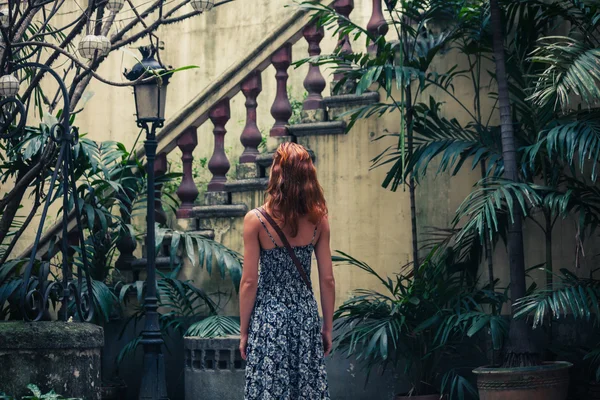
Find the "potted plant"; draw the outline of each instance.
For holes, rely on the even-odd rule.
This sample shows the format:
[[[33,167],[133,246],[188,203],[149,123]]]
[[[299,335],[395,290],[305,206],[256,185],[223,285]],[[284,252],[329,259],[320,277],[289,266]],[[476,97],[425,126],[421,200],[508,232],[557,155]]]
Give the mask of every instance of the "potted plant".
[[[401,371],[410,389],[405,393],[398,394],[394,400],[437,400],[443,395],[450,399],[462,399],[467,394],[476,395],[476,388],[456,369],[443,368],[442,362],[458,354],[456,345],[467,345],[464,339],[488,328],[500,346],[507,325],[502,318],[485,312],[484,305],[501,305],[503,298],[484,287],[478,290],[476,279],[470,275],[466,266],[476,260],[457,260],[454,252],[439,246],[430,251],[418,269],[418,279],[413,275],[411,269],[392,278],[381,276],[369,265],[341,252],[333,258],[335,262],[347,263],[361,269],[379,281],[385,291],[359,289],[334,313],[335,351],[351,355],[362,361],[369,372],[374,368],[386,369],[390,368],[399,369],[401,364],[405,363]]]

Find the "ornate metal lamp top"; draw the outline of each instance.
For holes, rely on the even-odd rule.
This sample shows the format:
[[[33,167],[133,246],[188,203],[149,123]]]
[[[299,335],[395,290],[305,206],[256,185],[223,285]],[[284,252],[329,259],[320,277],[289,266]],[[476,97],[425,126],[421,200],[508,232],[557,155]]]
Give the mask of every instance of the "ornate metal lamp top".
[[[167,84],[169,79],[172,75],[173,71],[159,63],[154,57],[158,50],[154,46],[151,45],[147,46],[142,46],[138,49],[142,55],[142,60],[136,64],[134,66],[131,70],[125,70],[124,75],[128,80],[135,81],[143,77],[148,78],[155,76],[160,77],[161,84]]]

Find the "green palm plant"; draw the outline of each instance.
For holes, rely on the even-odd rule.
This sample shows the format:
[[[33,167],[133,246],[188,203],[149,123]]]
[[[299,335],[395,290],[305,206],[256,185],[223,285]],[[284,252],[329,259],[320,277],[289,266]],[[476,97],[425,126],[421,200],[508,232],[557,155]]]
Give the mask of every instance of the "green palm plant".
[[[188,280],[183,281],[177,278],[180,266],[167,273],[160,273],[161,278],[157,283],[157,289],[159,305],[159,323],[163,336],[175,335],[184,336],[193,336],[209,338],[233,335],[239,335],[239,318],[218,315],[220,305],[213,300],[214,296],[195,286],[193,282]],[[121,303],[126,304],[133,298],[137,298],[137,309],[127,320],[120,334],[121,339],[129,325],[133,325],[135,330],[144,318],[146,310],[142,307],[145,289],[144,282],[135,282],[127,285],[119,285],[119,298]],[[139,335],[127,343],[118,355],[116,362],[120,364],[126,356],[133,354],[139,347],[142,336],[140,331]],[[225,293],[215,293],[220,297]],[[236,289],[240,283],[238,278]]]
[[[484,287],[478,290],[475,276],[468,280],[469,270],[464,263],[464,252],[455,253],[448,247],[435,246],[428,254],[419,269],[419,279],[415,279],[411,269],[407,274],[401,273],[392,278],[381,276],[369,265],[341,252],[333,258],[335,262],[346,263],[361,269],[380,282],[384,291],[368,290],[357,290],[352,298],[345,302],[334,314],[336,336],[335,341],[335,350],[354,356],[363,363],[369,372],[376,367],[398,369],[404,362],[403,375],[411,387],[409,395],[446,394],[452,399],[463,399],[476,394],[476,390],[457,368],[448,370],[442,367],[442,361],[457,354],[456,346],[463,342],[464,337],[470,337],[489,329],[496,348],[501,346],[507,327],[501,316],[488,314],[484,308],[492,304],[499,308],[506,298]],[[473,259],[476,266],[479,261]]]

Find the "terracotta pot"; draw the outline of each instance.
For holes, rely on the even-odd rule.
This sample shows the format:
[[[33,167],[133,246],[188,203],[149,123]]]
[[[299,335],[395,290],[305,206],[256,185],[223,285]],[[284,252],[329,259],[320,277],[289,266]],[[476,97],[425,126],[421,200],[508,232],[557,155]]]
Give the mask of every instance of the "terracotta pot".
[[[438,394],[434,395],[413,396],[395,395],[397,396],[393,399],[395,400],[445,400],[446,396],[441,397],[439,396],[441,395]]]
[[[534,367],[514,368],[496,368],[484,367],[478,368],[473,371],[477,376],[477,383],[480,400],[566,400],[568,395],[569,379],[569,369],[573,364],[566,362],[553,362]]]

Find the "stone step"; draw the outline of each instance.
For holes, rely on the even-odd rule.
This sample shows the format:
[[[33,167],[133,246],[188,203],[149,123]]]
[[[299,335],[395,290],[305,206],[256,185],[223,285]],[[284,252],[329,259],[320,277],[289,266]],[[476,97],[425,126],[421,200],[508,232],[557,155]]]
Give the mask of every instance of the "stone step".
[[[336,95],[324,98],[323,101],[327,111],[326,116],[327,120],[331,121],[338,120],[344,120],[348,121],[350,116],[347,113],[362,106],[373,104],[379,102],[380,97],[378,92],[366,92],[361,95],[349,94]]]
[[[348,107],[352,107],[365,105],[372,104],[379,102],[380,96],[378,92],[367,92],[360,95],[352,94],[335,95],[323,98],[323,103],[327,108]]]
[[[311,123],[301,123],[288,126],[288,131],[296,137],[328,135],[337,135],[346,133],[346,122],[341,120],[337,121],[330,121]]]
[[[175,256],[173,260],[173,264],[171,264],[171,260],[169,256],[165,257],[156,257],[155,261],[156,269],[161,270],[168,270],[173,267],[180,264],[182,260],[179,256]],[[134,271],[139,270],[144,270],[147,265],[147,258],[140,258],[132,261],[131,266]]]
[[[193,218],[201,219],[216,218],[244,217],[248,210],[248,206],[245,204],[227,204],[223,205],[195,206],[192,211]]]
[[[257,156],[257,157],[255,161],[258,165],[264,168],[272,167],[271,166],[273,161],[274,153],[264,153]],[[307,150],[313,161],[313,164],[316,160],[316,157],[314,152],[310,149],[307,149]]]
[[[225,190],[229,192],[235,192],[258,191],[263,191],[267,188],[268,184],[268,178],[250,178],[248,179],[240,179],[233,181],[227,182],[225,185]]]
[[[200,230],[196,230],[188,231],[186,232],[206,237],[210,239],[214,239],[215,235],[213,229],[204,229]],[[169,242],[172,237],[172,233],[166,233],[164,236],[163,243],[168,242]]]

